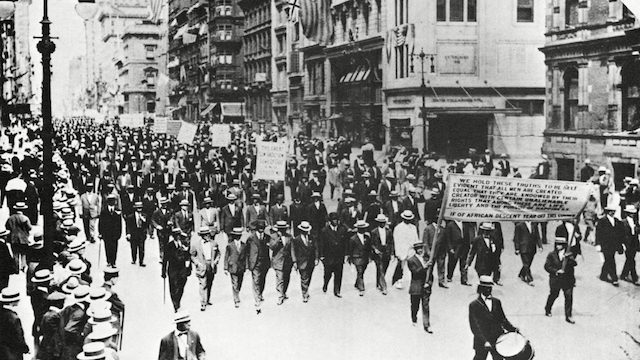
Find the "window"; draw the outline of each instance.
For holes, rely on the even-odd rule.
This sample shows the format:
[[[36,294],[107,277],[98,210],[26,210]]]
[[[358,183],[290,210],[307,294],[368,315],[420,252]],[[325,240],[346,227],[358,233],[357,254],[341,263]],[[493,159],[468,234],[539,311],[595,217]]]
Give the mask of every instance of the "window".
[[[451,22],[477,22],[477,0],[436,0],[436,15],[437,21],[442,22],[450,21]]]
[[[146,106],[147,108],[147,112],[150,113],[155,113],[155,109],[156,105],[154,100],[147,100]]]
[[[218,25],[216,29],[216,32],[219,40],[231,40],[232,36],[232,25]]]
[[[449,8],[449,21],[454,22],[460,22],[464,21],[464,0],[449,0],[450,3]]]
[[[518,0],[517,5],[517,22],[533,22],[533,10],[534,0]]]
[[[566,0],[565,11],[565,24],[570,26],[575,25],[578,23],[578,15],[579,1],[577,0]]]
[[[231,64],[233,63],[233,59],[232,54],[230,51],[222,50],[223,51],[219,51],[217,55],[218,57],[218,63],[221,64]]]
[[[149,85],[154,85],[155,83],[156,74],[155,71],[151,70],[145,72],[145,78],[148,86]]]
[[[621,72],[622,78],[622,130],[625,131],[636,130],[640,125],[640,65],[636,62],[631,62],[624,66]]]
[[[324,78],[324,65],[323,61],[317,61],[308,63],[309,90],[310,93],[315,95],[324,94],[324,85],[325,87]]]
[[[467,0],[467,21],[470,22],[475,22],[477,21],[476,16],[477,18],[477,0]]]
[[[578,111],[578,95],[579,91],[578,84],[579,86],[578,71],[574,68],[570,68],[565,71],[564,78],[564,130],[575,129],[574,119]]]
[[[526,100],[512,99],[508,99],[507,107],[511,103],[513,106],[522,110],[521,116],[539,116],[544,115],[544,100]]]
[[[408,77],[409,71],[409,55],[410,57],[409,51],[408,44],[404,44],[395,48],[396,72],[396,78],[404,78]]]
[[[446,0],[437,0],[437,21],[446,21]]]

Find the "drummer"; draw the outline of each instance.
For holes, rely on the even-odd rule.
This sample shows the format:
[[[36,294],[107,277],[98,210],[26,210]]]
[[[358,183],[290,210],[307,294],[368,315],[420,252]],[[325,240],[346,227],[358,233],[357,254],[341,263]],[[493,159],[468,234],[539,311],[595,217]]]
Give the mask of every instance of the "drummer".
[[[506,332],[517,332],[518,330],[507,319],[504,313],[500,300],[491,296],[492,292],[493,282],[491,276],[483,275],[480,278],[480,282],[477,288],[478,298],[471,302],[469,306],[469,319],[471,330],[474,336],[474,340],[473,345],[475,352],[474,360],[485,360],[490,352],[494,360],[504,359],[495,349],[496,342],[499,336]]]

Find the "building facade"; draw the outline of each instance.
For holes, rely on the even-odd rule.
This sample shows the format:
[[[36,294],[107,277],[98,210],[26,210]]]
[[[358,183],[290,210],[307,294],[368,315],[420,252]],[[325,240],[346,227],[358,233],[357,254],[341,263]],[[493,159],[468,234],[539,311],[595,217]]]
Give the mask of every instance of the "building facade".
[[[626,8],[621,0],[561,1],[547,1],[546,34],[546,43],[541,49],[547,59],[546,94],[547,108],[543,150],[552,160],[552,175],[558,179],[575,180],[586,159],[590,159],[597,166],[605,166],[613,170],[616,186],[620,187],[625,176],[635,176],[638,171],[640,137],[636,132],[640,125],[640,21]]]
[[[272,17],[272,5],[270,0],[239,0],[238,5],[242,8],[244,15],[243,52],[244,84],[246,108],[245,121],[253,123],[256,127],[262,124],[273,122],[271,97],[272,77],[272,39]]]
[[[405,146],[435,152],[451,159],[466,157],[470,147],[480,152],[488,149],[495,153],[505,153],[522,161],[536,161],[541,151],[544,122],[545,75],[544,60],[537,49],[544,44],[545,4],[543,0],[518,0],[503,2],[466,0],[428,0],[422,1],[388,0],[384,12],[387,23],[382,61],[384,89],[383,109],[385,144],[392,146]],[[523,148],[520,142],[523,138],[531,145]]]

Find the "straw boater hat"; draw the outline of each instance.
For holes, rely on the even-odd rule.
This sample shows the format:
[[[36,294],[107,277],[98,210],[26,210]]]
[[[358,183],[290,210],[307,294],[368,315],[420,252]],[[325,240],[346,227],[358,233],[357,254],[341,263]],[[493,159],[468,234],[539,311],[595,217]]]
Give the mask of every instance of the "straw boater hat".
[[[201,226],[198,231],[198,235],[205,235],[210,233],[210,231],[209,227],[205,226]]]
[[[21,298],[20,294],[19,289],[11,287],[8,287],[1,290],[0,295],[0,303],[5,304],[7,304],[19,301]]]
[[[76,356],[78,360],[101,360],[106,359],[105,346],[104,342],[93,342],[83,345],[82,352]]]
[[[90,301],[89,300],[89,291],[90,289],[88,285],[79,285],[73,292],[73,296],[76,302]]]
[[[479,279],[479,286],[491,287],[495,284],[494,283],[491,276],[485,275],[481,275]]]
[[[637,213],[637,210],[634,205],[630,204],[629,204],[625,206],[624,211],[624,212],[632,214]]]
[[[189,202],[186,200],[181,200],[179,204],[179,206],[189,206]]]
[[[36,283],[45,283],[50,282],[53,278],[53,276],[50,270],[46,269],[40,269],[35,272],[33,277],[31,278],[31,282]]]
[[[555,244],[567,244],[567,238],[563,237],[555,237]]]
[[[118,332],[111,324],[107,323],[105,324],[101,324],[94,326],[91,333],[86,337],[90,340],[105,340],[110,338]]]
[[[378,214],[375,219],[376,222],[382,223],[386,223],[387,221],[387,217],[383,214]]]
[[[74,253],[86,248],[86,244],[85,240],[77,238],[71,242],[67,247],[67,249],[70,253]]]
[[[494,225],[492,223],[488,222],[485,222],[480,225],[480,230],[494,231]]]
[[[227,200],[237,200],[237,196],[234,194],[235,193],[229,192],[226,197]]]
[[[606,206],[604,210],[607,211],[615,211],[618,209],[613,205],[610,204],[606,205]]]
[[[396,198],[400,195],[399,194],[396,190],[392,190],[389,195],[392,198]]]
[[[67,270],[73,275],[77,275],[81,274],[85,272],[87,268],[87,266],[82,260],[78,259],[72,259],[66,266]]]
[[[309,222],[307,221],[303,221],[298,225],[298,229],[302,231],[307,232],[311,231],[312,228]]]
[[[107,306],[102,306],[98,308],[93,308],[89,313],[90,319],[88,320],[89,324],[94,325],[113,322],[116,318],[111,311]]]
[[[102,287],[95,287],[90,289],[90,294],[89,292],[91,302],[102,301],[106,300],[110,298],[111,294],[110,292],[106,291],[106,289]]]
[[[211,204],[212,202],[211,198],[209,197],[205,197],[203,201],[204,204]]]
[[[412,246],[414,250],[421,249],[419,248],[424,248],[424,244],[421,242],[417,242],[412,245]]]
[[[12,207],[16,210],[24,210],[28,209],[27,204],[26,206],[25,202],[18,202]]]
[[[160,204],[162,205],[167,203],[170,201],[165,197],[161,197],[159,201]]]
[[[313,198],[320,198],[323,196],[318,192],[313,192],[311,196]]]
[[[135,204],[134,205],[133,207],[137,209],[139,209],[143,208],[143,206],[142,202],[138,201],[137,201],[133,203]]]
[[[231,235],[238,236],[238,237],[242,235],[243,231],[243,228],[241,227],[234,227],[231,232]]]
[[[176,313],[174,317],[174,323],[177,324],[189,322],[191,321],[190,316],[188,312],[180,311]]]
[[[61,288],[62,292],[63,292],[68,295],[71,295],[75,289],[79,286],[79,282],[78,278],[74,277],[70,277],[66,282]]]
[[[414,219],[414,215],[412,211],[408,210],[405,210],[400,214],[401,218],[402,218],[406,220],[412,220]]]
[[[377,192],[375,190],[371,190],[368,195],[371,197],[372,196],[377,196]]]
[[[366,221],[362,220],[358,220],[355,224],[354,226],[359,229],[364,228],[368,228],[369,226],[369,225]]]

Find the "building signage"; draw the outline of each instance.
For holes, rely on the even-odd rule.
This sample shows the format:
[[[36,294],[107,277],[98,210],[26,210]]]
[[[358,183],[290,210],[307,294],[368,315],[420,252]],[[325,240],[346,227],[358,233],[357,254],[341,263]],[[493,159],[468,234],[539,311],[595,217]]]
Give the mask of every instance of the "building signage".
[[[476,61],[477,57],[477,44],[465,42],[438,42],[438,60],[437,69],[440,74],[465,75],[475,75],[477,71]]]

